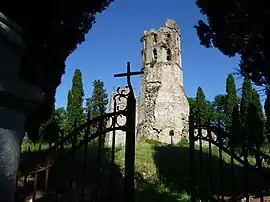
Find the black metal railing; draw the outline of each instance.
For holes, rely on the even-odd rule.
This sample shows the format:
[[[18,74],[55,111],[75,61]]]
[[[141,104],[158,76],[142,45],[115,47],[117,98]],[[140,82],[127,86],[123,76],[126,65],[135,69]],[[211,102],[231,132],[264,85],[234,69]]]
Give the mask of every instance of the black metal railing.
[[[90,111],[88,114],[86,122],[64,137],[47,150],[42,153],[41,148],[37,154],[31,154],[31,151],[21,156],[21,163],[19,175],[17,181],[17,186],[19,183],[19,179],[23,178],[22,190],[27,186],[28,176],[34,176],[33,182],[30,188],[32,192],[31,198],[33,202],[38,198],[37,193],[38,188],[42,187],[45,193],[50,190],[54,190],[53,196],[55,200],[50,201],[59,201],[60,189],[63,185],[56,186],[59,176],[63,172],[73,169],[75,156],[82,147],[83,149],[83,160],[82,167],[77,171],[73,171],[73,173],[81,173],[80,177],[81,181],[80,186],[80,192],[78,197],[73,198],[74,185],[76,181],[76,177],[70,176],[64,176],[65,180],[69,180],[68,197],[69,201],[96,201],[123,201],[116,196],[115,188],[120,187],[114,185],[116,178],[115,176],[117,168],[115,161],[115,151],[116,145],[115,141],[116,131],[121,130],[126,132],[125,157],[125,171],[123,179],[123,192],[117,196],[124,196],[124,201],[129,202],[134,202],[134,193],[135,189],[134,182],[135,143],[135,129],[136,101],[130,79],[131,75],[139,75],[144,72],[130,72],[130,62],[127,62],[127,73],[113,75],[116,77],[127,77],[128,91],[118,88],[116,93],[113,98],[113,112],[105,114],[96,118],[90,119]],[[112,132],[112,144],[110,148],[104,147],[103,137],[110,132]],[[95,152],[89,151],[89,142],[95,142],[92,144],[96,150],[95,163],[87,161],[94,156],[88,157]],[[117,103],[121,99],[126,99],[126,106],[121,111]],[[91,193],[87,193],[87,187],[86,185],[88,181],[92,182]],[[125,124],[120,124],[116,121],[123,116],[126,118]],[[72,142],[71,148],[68,148],[66,152],[63,145],[67,142]],[[83,138],[80,140],[77,139],[78,134],[83,134]],[[25,200],[26,193],[20,193],[17,195],[23,195]],[[107,158],[107,164],[101,163]],[[102,176],[105,172],[108,175]],[[118,178],[123,175],[118,174]],[[89,173],[93,174],[89,177]],[[103,181],[107,182],[101,184]]]
[[[49,180],[49,174],[51,170],[56,164],[60,164],[67,161],[72,158],[80,148],[84,147],[83,160],[82,175],[82,179],[87,173],[87,157],[89,146],[89,142],[97,139],[97,161],[96,166],[99,171],[101,167],[101,153],[103,148],[101,146],[101,136],[111,131],[122,130],[126,130],[125,126],[115,126],[107,128],[99,128],[94,132],[91,133],[89,129],[90,129],[91,124],[98,123],[102,120],[98,117],[97,119],[89,120],[87,124],[84,124],[84,128],[80,127],[75,130],[61,141],[57,143],[52,147],[46,151],[42,152],[41,147],[35,156],[28,153],[28,159],[24,159],[22,163],[21,170],[24,179],[23,185],[25,188],[28,176],[34,176],[32,195],[32,201],[36,200],[37,185],[44,186],[43,189],[46,192],[48,188]],[[80,132],[84,131],[84,139],[80,141],[75,144],[73,143],[71,147],[65,152],[62,151],[63,143],[69,140],[69,139],[74,140],[74,136]],[[50,154],[57,152],[57,158],[53,161],[45,160]],[[26,171],[34,168],[28,165],[29,160],[31,160],[32,164],[36,163],[38,164],[34,171]],[[80,201],[83,201],[84,199],[85,186],[82,186],[81,191]],[[42,185],[42,183],[38,184],[38,180],[45,172],[45,178]],[[117,113],[111,114],[113,116],[104,115],[103,117],[113,117],[112,119],[114,120],[116,116],[121,113]],[[112,156],[114,157],[115,147],[114,145],[111,149]],[[95,200],[99,197],[97,193],[94,197]],[[73,183],[73,178],[70,181],[71,186]],[[115,160],[111,160],[111,164],[113,164]],[[112,186],[113,179],[111,179],[111,184]],[[123,111],[122,115],[126,113]],[[38,159],[39,163],[36,161],[34,161]],[[18,176],[20,179],[22,176]],[[98,193],[97,187],[96,192]]]
[[[241,201],[244,197],[246,201],[268,201],[270,195],[269,191],[270,187],[270,169],[270,156],[260,150],[260,148],[249,145],[247,139],[246,135],[243,135],[243,139],[238,147],[235,147],[229,139],[230,136],[228,135],[219,122],[216,127],[209,124],[205,126],[197,125],[190,117],[189,124],[190,176],[190,187],[191,201],[203,200],[214,201]]]
[[[123,179],[123,183],[125,186],[121,195],[127,196],[125,201],[132,201],[134,196],[134,158],[132,158],[135,146],[135,119],[135,98],[132,91],[126,94],[118,88],[118,92],[114,97],[114,113],[103,114],[105,115],[90,120],[89,115],[86,122],[86,123],[73,131],[46,151],[45,152],[39,151],[36,156],[30,152],[22,157],[22,161],[21,172],[17,179],[23,178],[23,187],[26,187],[29,176],[34,176],[32,184],[32,195],[30,194],[33,202],[37,200],[37,190],[41,187],[45,192],[51,189],[49,185],[55,183],[55,179],[51,184],[49,179],[58,177],[52,174],[58,170],[58,174],[67,169],[66,167],[61,167],[61,163],[67,165],[72,168],[74,166],[72,160],[81,148],[83,148],[83,165],[79,173],[82,173],[81,178],[82,182],[80,186],[80,194],[77,193],[77,198],[73,201],[106,201],[110,200],[113,201],[115,192],[115,188],[114,184],[117,167],[115,163],[115,141],[116,131],[119,130],[125,131],[127,135],[126,140],[125,174]],[[96,144],[92,147],[96,149],[95,163],[89,164],[89,143],[93,142],[94,140]],[[105,148],[103,142],[103,137],[110,132],[112,132],[112,144],[110,148]],[[115,100],[121,98],[127,98],[127,105],[125,109],[119,110]],[[75,179],[69,179],[70,188],[68,188],[69,197],[70,199],[74,188]],[[93,193],[86,194],[86,180],[93,181],[91,190]],[[121,125],[117,124],[117,118],[120,116],[126,116],[126,123]],[[72,147],[63,152],[63,144],[72,140]],[[54,187],[55,191],[54,196],[56,201],[58,200],[59,194],[57,190],[60,187]],[[84,138],[80,141],[76,141],[75,138],[77,134],[83,134]],[[54,154],[54,160],[49,160],[48,157],[50,153]],[[28,163],[30,161],[38,166],[33,168]],[[106,165],[101,165],[105,158],[108,158]],[[90,172],[95,173],[94,176],[86,177]],[[105,178],[106,183],[101,184],[101,178]],[[105,176],[100,176],[105,172],[109,174]],[[105,152],[107,156],[101,155]],[[103,123],[110,123],[109,125]],[[92,168],[89,170],[89,166]],[[69,164],[64,163],[69,162]]]

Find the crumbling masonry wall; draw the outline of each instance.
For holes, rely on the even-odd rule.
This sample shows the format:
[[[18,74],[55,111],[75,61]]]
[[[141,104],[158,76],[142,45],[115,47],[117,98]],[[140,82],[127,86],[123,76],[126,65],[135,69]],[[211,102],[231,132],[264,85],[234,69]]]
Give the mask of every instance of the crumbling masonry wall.
[[[169,144],[171,140],[169,133],[172,129],[174,132],[173,141],[178,142],[182,136],[187,136],[188,130],[188,126],[189,104],[183,88],[183,71],[181,61],[180,36],[180,31],[178,25],[172,20],[167,19],[164,24],[164,26],[157,30],[145,31],[141,40],[143,44],[142,53],[142,69],[144,72],[141,79],[141,85],[139,101],[138,114],[137,136],[155,139]]]

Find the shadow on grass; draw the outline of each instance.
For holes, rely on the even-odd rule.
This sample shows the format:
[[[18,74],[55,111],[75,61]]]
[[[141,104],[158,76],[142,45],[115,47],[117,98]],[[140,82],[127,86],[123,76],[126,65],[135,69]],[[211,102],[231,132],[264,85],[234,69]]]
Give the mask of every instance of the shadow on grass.
[[[245,171],[243,167],[234,164],[234,179],[232,175],[232,166],[224,161],[220,161],[215,155],[211,157],[212,163],[209,163],[209,154],[207,153],[196,150],[192,153],[194,154],[194,159],[192,164],[195,187],[198,189],[195,190],[197,198],[206,201],[214,201],[213,196],[219,196],[224,195],[228,200],[234,192],[235,197],[243,194],[245,189],[245,183],[247,185],[250,195],[259,195],[261,190],[267,190],[270,188],[269,177],[259,172],[248,169],[248,177],[245,177]],[[154,159],[157,169],[159,179],[167,186],[171,188],[172,191],[179,192],[185,192],[190,193],[191,188],[190,161],[190,150],[186,147],[174,147],[156,146],[155,149]],[[202,164],[202,170],[200,173],[200,154],[201,152]],[[222,173],[221,171],[220,162],[222,166]],[[212,175],[212,183],[210,183],[211,177]],[[223,180],[223,187],[221,184]],[[234,183],[232,187],[232,182]]]
[[[83,186],[85,191],[86,196],[86,200],[107,201],[108,199],[121,201],[122,192],[123,186],[123,178],[121,174],[119,166],[111,163],[111,148],[103,148],[99,150],[95,143],[88,146],[88,150],[86,158],[86,166],[84,170],[84,148],[76,152],[76,154],[64,161],[57,162],[51,172],[50,181],[51,189],[57,190],[57,192],[69,192],[71,187],[76,190],[77,194],[81,195]]]
[[[55,158],[54,166],[49,170],[48,191],[63,194],[67,194],[74,193],[78,198],[73,200],[78,202],[82,194],[82,190],[84,187],[85,200],[107,201],[109,197],[113,201],[116,199],[121,202],[123,185],[123,178],[120,171],[120,168],[116,165],[111,165],[111,149],[107,148],[103,148],[99,150],[96,144],[89,144],[87,150],[86,163],[87,167],[84,167],[85,152],[83,147],[74,154],[64,159],[59,158]],[[32,161],[26,161],[19,166],[22,173],[27,173],[27,171],[34,170],[37,162],[45,162],[44,158],[46,158],[46,152],[39,151],[30,153],[23,155]],[[45,172],[39,173],[38,179],[37,190],[44,190],[45,180]],[[22,188],[25,196],[33,190],[33,179]],[[52,158],[56,156],[56,154],[49,154]]]
[[[163,190],[159,190],[162,189],[156,184],[148,184],[143,186],[143,189],[139,190],[136,190],[136,202],[148,202],[152,201],[157,202],[175,202],[177,201],[186,202],[190,201],[188,197],[181,198],[168,190],[167,191]]]

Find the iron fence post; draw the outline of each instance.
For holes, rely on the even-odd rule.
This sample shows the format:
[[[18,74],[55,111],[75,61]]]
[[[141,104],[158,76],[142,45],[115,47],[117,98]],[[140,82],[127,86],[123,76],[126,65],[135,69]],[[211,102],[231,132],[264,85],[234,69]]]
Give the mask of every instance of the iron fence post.
[[[194,153],[195,147],[194,142],[195,144],[194,135],[194,124],[193,117],[189,116],[189,142],[190,162],[190,166],[189,170],[190,174],[190,201],[192,202],[196,202],[196,187],[193,170],[194,162]]]
[[[131,88],[130,90],[131,90],[127,100],[127,123],[126,140],[125,161],[125,176],[124,183],[125,185],[124,190],[125,188],[124,196],[125,202],[134,202],[135,200],[135,196],[134,173],[135,151],[135,125],[136,105],[136,100],[133,92]]]

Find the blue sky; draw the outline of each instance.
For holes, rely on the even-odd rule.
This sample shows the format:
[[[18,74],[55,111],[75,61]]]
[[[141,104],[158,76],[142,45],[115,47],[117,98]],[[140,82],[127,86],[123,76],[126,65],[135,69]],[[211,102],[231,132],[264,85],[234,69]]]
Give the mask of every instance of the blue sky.
[[[107,10],[97,16],[96,21],[97,22],[86,36],[86,41],[78,47],[76,51],[70,56],[66,62],[66,72],[62,79],[62,84],[57,88],[56,103],[56,107],[66,107],[66,103],[68,91],[71,87],[72,77],[76,68],[80,69],[82,72],[85,96],[90,98],[92,91],[92,84],[95,79],[101,79],[105,84],[108,93],[112,93],[113,87],[125,86],[127,81],[123,78],[113,78],[114,73],[120,73],[126,70],[126,62],[130,60],[132,71],[138,71],[141,67],[141,44],[140,39],[143,34],[144,30],[161,27],[166,18],[171,18],[180,26],[181,34],[182,62],[184,73],[184,86],[187,96],[194,97],[198,86],[202,87],[205,93],[207,99],[212,100],[215,95],[225,92],[225,81],[228,73],[234,72],[238,65],[239,57],[233,58],[229,58],[225,56],[216,49],[207,49],[199,44],[199,40],[193,27],[199,19],[203,18],[195,4],[195,0],[171,0],[166,2],[161,0],[138,0],[134,1],[130,0],[115,0]],[[138,95],[140,84],[140,76],[133,76],[132,81],[135,90]],[[241,79],[237,79],[236,82],[238,89],[241,84]]]

